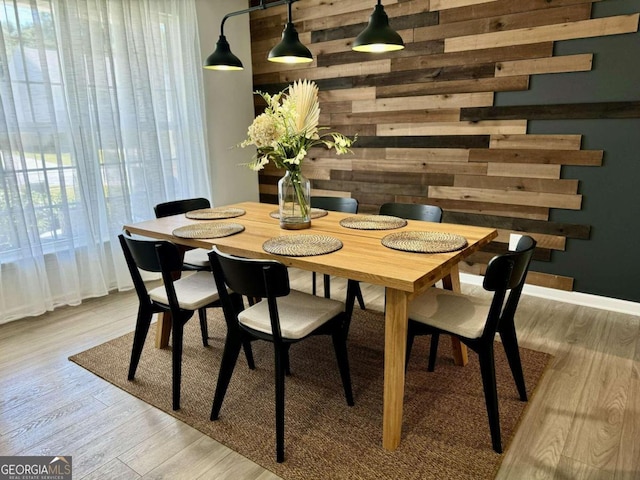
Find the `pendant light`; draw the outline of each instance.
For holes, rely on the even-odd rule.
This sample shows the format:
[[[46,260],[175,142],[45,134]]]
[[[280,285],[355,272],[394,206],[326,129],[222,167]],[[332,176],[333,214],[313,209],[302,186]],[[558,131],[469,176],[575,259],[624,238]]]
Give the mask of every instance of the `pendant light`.
[[[368,25],[356,38],[352,46],[352,50],[360,52],[371,52],[375,53],[395,51],[405,48],[401,36],[389,26],[389,20],[380,0],[379,0],[370,17]]]
[[[292,2],[288,1],[288,21],[283,31],[281,42],[274,47],[268,54],[268,60],[272,62],[281,63],[308,63],[313,61],[313,57],[309,49],[300,42],[298,34],[292,21]]]
[[[231,51],[225,36],[221,33],[214,52],[207,58],[204,64],[204,69],[229,71],[238,70],[243,70],[243,65],[239,58],[234,55]]]
[[[269,54],[268,60],[273,62],[290,63],[300,63],[313,61],[312,53],[299,41],[298,34],[291,20],[291,4],[299,0],[281,0],[265,4],[265,0],[261,0],[259,5],[242,10],[230,13],[224,16],[220,28],[220,36],[216,45],[215,51],[205,60],[203,68],[211,70],[222,70],[224,71],[243,70],[243,65],[239,58],[232,53],[229,44],[224,35],[224,24],[229,17],[286,4],[288,5],[288,21],[284,29],[281,42],[273,48]]]

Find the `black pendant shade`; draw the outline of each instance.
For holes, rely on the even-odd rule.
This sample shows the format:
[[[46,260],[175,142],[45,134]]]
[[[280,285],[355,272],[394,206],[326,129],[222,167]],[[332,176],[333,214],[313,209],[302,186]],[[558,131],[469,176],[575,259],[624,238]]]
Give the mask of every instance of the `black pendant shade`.
[[[243,70],[243,63],[231,52],[229,44],[224,35],[220,35],[218,42],[216,44],[216,49],[206,60],[204,64],[204,69],[217,70]]]
[[[370,17],[368,25],[356,38],[352,46],[352,50],[360,52],[371,52],[375,53],[399,50],[404,48],[404,43],[400,35],[389,26],[389,20],[380,0],[378,0],[378,4],[376,5],[372,14]]]
[[[268,60],[272,62],[283,63],[307,63],[313,61],[313,57],[309,49],[300,42],[298,34],[293,23],[288,22],[283,30],[281,42],[276,45],[268,54]]]

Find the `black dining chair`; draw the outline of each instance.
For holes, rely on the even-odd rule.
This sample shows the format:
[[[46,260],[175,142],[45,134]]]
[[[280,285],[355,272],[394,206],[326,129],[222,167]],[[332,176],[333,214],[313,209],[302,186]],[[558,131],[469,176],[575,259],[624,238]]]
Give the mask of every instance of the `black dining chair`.
[[[381,205],[379,212],[380,215],[388,215],[406,219],[426,221],[440,223],[442,220],[442,210],[440,207],[432,205],[420,204],[398,203],[392,202]]]
[[[514,318],[536,243],[530,236],[522,236],[517,245],[515,251],[496,256],[488,264],[483,283],[484,289],[493,293],[492,298],[465,295],[433,287],[410,303],[408,312],[409,320],[406,360],[408,362],[414,340],[417,335],[431,335],[431,343],[428,370],[434,371],[439,338],[440,334],[453,335],[478,354],[493,448],[499,454],[502,450],[494,357],[494,343],[496,332],[500,335],[521,401],[527,401],[527,396],[515,328]]]
[[[194,210],[210,208],[210,203],[208,199],[198,197],[178,200],[160,203],[154,206],[154,211],[156,218],[161,218],[185,213]],[[185,250],[182,270],[187,271],[210,271],[210,267],[208,255],[208,250],[200,248]],[[202,309],[198,311],[202,335],[203,345],[208,347],[208,329],[206,313],[206,309]]]
[[[135,237],[125,231],[118,236],[134,286],[139,300],[139,304],[128,376],[129,381],[134,379],[153,315],[157,313],[171,313],[172,331],[172,404],[174,411],[180,408],[181,365],[183,344],[183,327],[196,311],[210,307],[220,307],[218,289],[210,271],[195,272],[177,280],[173,278],[182,268],[182,254],[177,246],[167,241]],[[164,285],[148,290],[139,270],[161,274]],[[249,368],[254,369],[254,362],[250,343],[246,342],[244,346]],[[229,296],[238,296],[230,292]]]
[[[358,210],[358,203],[357,199],[348,197],[316,196],[311,196],[310,203],[312,208],[318,208],[330,211],[335,211],[339,212],[357,214]],[[330,275],[324,274],[323,278],[324,290],[324,294],[325,298],[330,298]],[[358,282],[356,285],[356,298],[361,309],[365,309],[365,305],[362,293]],[[317,288],[316,272],[312,272],[312,292],[315,296]]]
[[[331,335],[347,403],[350,407],[354,404],[351,383],[346,341],[354,302],[354,281],[348,283],[346,303],[305,293],[290,289],[287,266],[275,260],[251,259],[242,258],[222,253],[215,246],[209,257],[227,323],[227,335],[211,412],[211,420],[218,419],[222,405],[242,344],[257,340],[271,342],[274,348],[275,372],[276,461],[284,462],[285,377],[288,370],[289,347],[313,335]],[[252,298],[261,298],[261,301],[245,309],[241,300],[229,294],[227,290]]]
[[[424,204],[414,204],[406,203],[391,202],[380,205],[379,213],[381,215],[386,215],[393,216],[409,220],[415,220],[439,223],[442,221],[443,210],[439,206]]]
[[[156,218],[160,218],[170,216],[186,213],[190,211],[208,208],[212,206],[207,198],[190,198],[160,203],[154,206],[154,211]],[[199,248],[188,250],[184,252],[184,270],[210,270],[208,255],[208,250]]]

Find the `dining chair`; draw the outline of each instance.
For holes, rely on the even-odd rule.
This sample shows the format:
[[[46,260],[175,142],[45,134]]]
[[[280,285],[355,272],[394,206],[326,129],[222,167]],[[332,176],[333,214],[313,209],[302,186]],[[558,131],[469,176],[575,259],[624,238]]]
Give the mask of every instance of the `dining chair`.
[[[172,331],[172,404],[174,410],[179,410],[180,404],[181,366],[183,343],[183,329],[185,324],[193,315],[194,311],[207,308],[220,306],[219,297],[215,281],[209,271],[198,271],[176,280],[174,274],[182,269],[182,255],[177,246],[168,241],[134,237],[126,230],[118,236],[134,286],[139,300],[139,304],[129,369],[128,380],[134,380],[136,372],[152,318],[154,313],[171,313]],[[161,274],[164,285],[148,290],[139,270]],[[250,343],[246,342],[244,347],[250,370],[255,367]]]
[[[488,263],[482,288],[493,293],[492,298],[459,294],[454,292],[433,287],[410,303],[408,313],[409,321],[406,360],[408,362],[415,335],[431,335],[431,343],[428,367],[428,371],[434,371],[440,334],[454,335],[478,355],[493,448],[498,454],[502,451],[494,356],[494,342],[496,333],[500,334],[508,361],[521,401],[527,401],[527,396],[515,329],[514,318],[536,243],[530,236],[521,236],[514,251],[496,256]]]
[[[310,203],[312,208],[318,208],[326,210],[347,213],[357,214],[358,210],[358,203],[357,199],[348,197],[316,196],[311,196]],[[324,274],[323,278],[324,290],[324,294],[325,298],[330,298],[330,275]],[[365,309],[365,305],[362,293],[358,282],[356,285],[356,298],[361,309]],[[316,295],[316,272],[312,272],[312,293]]]
[[[160,203],[154,206],[154,211],[156,218],[160,218],[184,213],[195,210],[211,207],[209,199],[198,197],[178,200]],[[187,271],[210,271],[210,267],[208,255],[208,250],[200,248],[194,248],[183,251],[184,258],[182,270]],[[201,329],[203,345],[208,347],[208,329],[206,313],[206,309],[202,309],[198,311]]]
[[[227,336],[213,401],[211,416],[212,421],[218,419],[224,398],[233,373],[241,345],[256,340],[271,342],[274,347],[276,443],[276,462],[284,462],[285,377],[288,370],[289,347],[311,336],[323,334],[331,335],[346,399],[348,406],[354,405],[351,383],[346,341],[354,302],[354,280],[348,282],[346,303],[317,296],[290,289],[287,266],[277,261],[271,260],[242,258],[222,253],[215,246],[209,256],[227,324]],[[242,300],[229,294],[227,289],[241,295],[262,300],[245,309]]]
[[[380,215],[387,215],[399,217],[405,219],[426,221],[440,223],[442,220],[442,210],[439,206],[422,204],[398,203],[392,202],[381,205],[379,212]]]
[[[406,203],[390,202],[381,205],[379,212],[380,215],[388,215],[410,220],[415,220],[439,223],[442,221],[443,210],[438,206],[425,204],[414,204]]]
[[[154,211],[156,218],[159,218],[186,213],[190,211],[207,208],[211,207],[210,201],[205,198],[190,198],[160,203],[154,206]],[[199,248],[186,250],[184,254],[184,270],[210,270],[208,255],[208,250]]]

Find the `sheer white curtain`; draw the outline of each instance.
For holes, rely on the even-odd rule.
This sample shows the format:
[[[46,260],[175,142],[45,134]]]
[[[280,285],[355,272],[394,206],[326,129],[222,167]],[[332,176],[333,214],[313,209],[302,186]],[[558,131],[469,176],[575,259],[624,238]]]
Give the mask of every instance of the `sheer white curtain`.
[[[162,201],[193,196],[209,196],[200,53],[194,0],[0,0],[0,233],[0,324],[24,316],[38,315],[59,305],[73,305],[88,297],[104,295],[110,290],[131,287],[117,237],[124,223],[153,217],[153,205]]]

